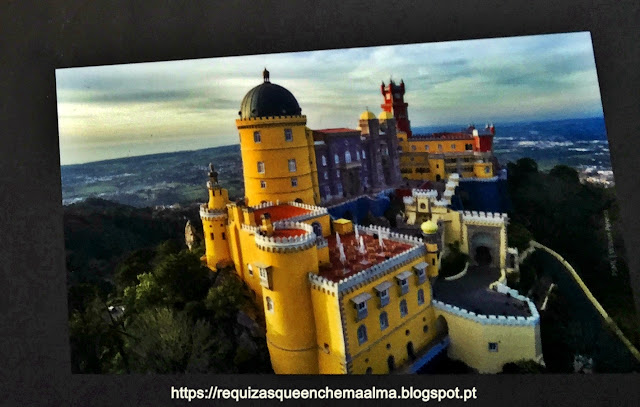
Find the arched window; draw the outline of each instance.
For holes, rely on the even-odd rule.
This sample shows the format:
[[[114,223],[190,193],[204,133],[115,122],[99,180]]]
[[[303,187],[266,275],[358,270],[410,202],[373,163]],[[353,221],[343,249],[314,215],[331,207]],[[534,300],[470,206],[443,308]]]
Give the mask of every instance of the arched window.
[[[267,310],[271,312],[273,312],[274,306],[273,301],[270,297],[266,297],[266,302]]]
[[[334,158],[335,164],[339,164],[340,161],[339,156],[338,154],[335,154]]]
[[[356,151],[356,156],[358,161],[360,161],[360,152],[358,151]]]
[[[405,317],[408,313],[407,303],[406,300],[403,299],[400,303],[400,311],[401,317]]]
[[[362,150],[362,158],[365,159],[366,159],[366,155],[365,150]]]
[[[363,324],[358,327],[357,334],[359,344],[362,344],[366,342],[367,340],[367,333],[366,326]]]
[[[417,293],[417,297],[418,305],[423,305],[425,301],[424,292],[424,290],[423,289],[419,289]]]
[[[346,151],[345,154],[345,163],[350,163],[351,161],[351,155],[349,151]]]
[[[323,166],[327,166],[327,160],[325,155],[322,155],[321,160],[322,160],[322,164]]]
[[[379,319],[380,323],[380,327],[381,331],[389,327],[388,316],[386,312],[382,312],[380,315]]]

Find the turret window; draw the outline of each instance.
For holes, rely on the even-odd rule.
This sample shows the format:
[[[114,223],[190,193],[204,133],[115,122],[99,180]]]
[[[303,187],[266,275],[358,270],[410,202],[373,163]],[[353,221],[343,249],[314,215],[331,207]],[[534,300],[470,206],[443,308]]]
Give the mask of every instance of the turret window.
[[[214,240],[214,233],[212,232],[211,231],[210,236],[211,240]]]
[[[388,316],[386,312],[382,312],[379,317],[380,327],[381,331],[382,331],[389,327]]]
[[[360,325],[358,328],[357,333],[358,343],[361,345],[367,341],[367,333],[366,326],[364,325]]]
[[[288,166],[289,172],[296,172],[297,170],[296,160],[294,159],[289,159],[288,162]]]
[[[400,313],[401,317],[405,317],[408,313],[407,303],[406,300],[403,299],[400,303]]]
[[[265,173],[265,167],[264,162],[257,162],[257,169],[258,173]]]
[[[262,180],[261,179],[260,184],[261,188],[264,189],[265,189],[267,184],[266,185],[266,181]]]
[[[274,311],[274,307],[273,300],[269,297],[267,295],[266,300],[266,305],[267,311],[273,312]]]
[[[284,130],[285,140],[286,142],[290,142],[293,141],[293,137],[292,130],[290,129],[286,129]]]
[[[293,177],[292,179],[291,177],[291,185],[292,187],[296,187],[298,186],[298,182],[297,177]]]
[[[425,301],[424,292],[424,290],[423,289],[419,289],[417,295],[417,299],[418,305],[423,305]]]
[[[255,131],[254,134],[254,142],[257,143],[261,143],[261,135],[259,131]]]

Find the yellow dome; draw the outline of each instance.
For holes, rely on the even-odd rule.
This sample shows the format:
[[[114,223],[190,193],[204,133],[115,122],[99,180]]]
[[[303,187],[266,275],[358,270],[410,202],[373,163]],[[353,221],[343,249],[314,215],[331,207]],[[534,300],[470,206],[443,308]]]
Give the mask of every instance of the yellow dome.
[[[367,110],[360,115],[360,120],[369,120],[374,119],[376,118],[374,114],[371,112]]]
[[[421,224],[421,229],[424,234],[433,234],[437,232],[438,228],[437,224],[434,222],[430,220],[428,220]]]
[[[378,120],[386,120],[393,119],[394,117],[392,113],[386,111],[382,111],[384,112],[381,112],[378,118],[380,119]]]

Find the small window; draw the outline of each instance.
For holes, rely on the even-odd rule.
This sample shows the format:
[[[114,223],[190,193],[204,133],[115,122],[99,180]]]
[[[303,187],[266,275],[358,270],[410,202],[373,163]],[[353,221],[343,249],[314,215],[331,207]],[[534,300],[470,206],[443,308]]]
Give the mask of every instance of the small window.
[[[222,240],[226,240],[226,237],[225,232],[222,232]]]
[[[488,350],[491,352],[497,352],[498,350],[498,343],[494,342],[489,342],[488,345]]]
[[[249,275],[253,276],[254,275],[253,272],[253,268],[251,264],[248,264],[247,267]]]
[[[366,154],[364,150],[362,150],[362,158],[365,159],[366,159]]]
[[[339,178],[340,178],[340,170],[336,170],[336,177]]]
[[[456,144],[451,144],[451,149],[454,150],[456,149]]]
[[[343,193],[343,189],[342,184],[337,184],[337,190],[339,195],[342,195]]]
[[[324,171],[324,179],[327,180],[329,179],[328,172],[329,171]]]
[[[257,143],[261,143],[261,135],[259,131],[255,131],[254,134],[254,142]]]
[[[290,129],[284,129],[285,140],[286,142],[290,142],[293,141],[293,137],[292,130]]]
[[[365,374],[372,374],[372,369],[371,367],[367,367]]]
[[[213,240],[214,240],[214,234],[212,231],[210,234],[210,239]]]
[[[257,165],[257,169],[258,173],[265,173],[265,167],[264,162],[258,162]]]
[[[298,186],[298,182],[297,177],[293,177],[292,179],[291,177],[291,185],[292,187],[296,187]]]
[[[366,326],[364,325],[360,325],[358,328],[357,333],[358,341],[360,345],[366,342],[367,340],[367,333]]]
[[[327,160],[325,155],[322,155],[321,158],[322,164],[323,166],[327,166]]]
[[[289,158],[288,163],[289,172],[296,172],[297,170],[296,160],[294,159],[290,159]]]
[[[264,189],[266,188],[266,181],[262,180],[261,179],[260,184],[261,188]]]
[[[443,147],[442,148],[442,144],[438,144],[437,148],[438,146],[438,151],[442,151]]]
[[[400,313],[401,317],[405,317],[408,313],[407,303],[406,300],[403,299],[400,303]]]
[[[484,171],[486,174],[490,173],[490,169],[487,165],[484,169]]]
[[[325,196],[330,196],[331,193],[330,188],[329,186],[324,186],[324,190]]]
[[[334,157],[335,164],[339,164],[340,163],[340,159],[338,154],[335,154]]]
[[[423,289],[419,289],[417,295],[417,299],[418,305],[423,305],[425,301],[424,292],[424,290]]]
[[[266,300],[267,311],[273,312],[274,308],[273,300],[269,297],[267,295]]]
[[[402,294],[406,294],[407,293],[409,288],[408,279],[402,279],[398,281],[399,286],[400,285]]]
[[[414,145],[411,146],[411,151],[416,151],[416,146]]]
[[[357,151],[356,152],[357,161],[360,161],[360,153],[361,152]]]
[[[388,316],[386,312],[382,312],[379,318],[381,332],[382,331],[389,327]]]
[[[345,154],[345,163],[351,163],[351,155],[349,151],[346,151]]]
[[[425,151],[429,151],[429,145],[425,145]]]

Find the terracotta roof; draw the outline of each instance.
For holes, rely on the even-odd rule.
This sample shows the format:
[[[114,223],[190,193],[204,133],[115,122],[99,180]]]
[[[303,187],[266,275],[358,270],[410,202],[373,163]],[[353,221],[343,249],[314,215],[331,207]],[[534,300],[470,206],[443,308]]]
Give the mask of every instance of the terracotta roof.
[[[271,221],[274,222],[305,214],[312,212],[307,209],[287,204],[281,204],[269,207],[261,208],[254,211],[255,220],[258,225],[262,223],[261,215],[265,213],[269,213],[271,217]]]
[[[344,278],[357,273],[374,265],[382,262],[386,259],[397,255],[412,248],[410,244],[387,239],[382,239],[386,249],[380,250],[378,239],[370,235],[361,232],[360,234],[368,251],[363,255],[359,253],[354,233],[350,233],[339,236],[344,247],[344,251],[348,261],[343,265],[340,259],[339,249],[336,244],[336,239],[334,234],[327,238],[328,242],[330,262],[330,266],[321,267],[319,271],[319,275],[335,282],[342,280]]]
[[[313,131],[318,132],[326,134],[344,133],[351,132],[357,132],[359,133],[360,131],[356,129],[342,128],[332,128],[330,129],[325,129],[315,130]]]

